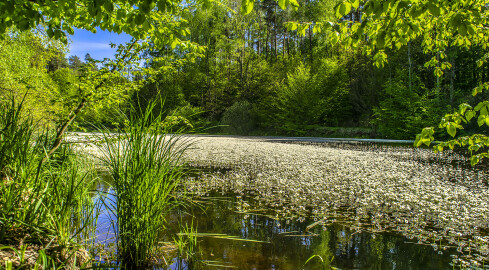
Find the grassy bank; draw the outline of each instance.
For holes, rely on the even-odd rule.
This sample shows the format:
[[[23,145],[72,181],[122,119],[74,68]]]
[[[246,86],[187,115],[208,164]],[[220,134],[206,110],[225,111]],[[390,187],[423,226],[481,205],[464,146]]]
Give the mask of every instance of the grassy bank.
[[[165,229],[167,213],[182,200],[175,194],[185,170],[181,158],[188,145],[179,135],[166,135],[169,125],[162,124],[161,115],[154,116],[149,108],[142,114],[134,112],[127,120],[125,126],[118,131],[119,136],[113,137],[108,130],[103,130],[97,149],[101,153],[98,157],[112,178],[111,188],[115,197],[106,197],[107,193],[95,191],[98,180],[98,170],[95,166],[96,159],[73,144],[63,144],[53,155],[48,156],[54,134],[51,130],[40,128],[23,108],[23,104],[12,101],[0,103],[0,269],[81,269],[93,267],[96,256],[97,222],[100,211],[104,208],[110,212],[116,235],[116,256],[107,261],[109,267],[121,267],[125,269],[141,269],[164,263],[158,239]]]
[[[52,141],[52,131],[40,129],[23,109],[22,104],[11,100],[0,103],[0,256],[2,267],[20,269],[28,269],[37,265],[45,268],[77,268],[89,266],[91,262],[87,249],[96,225],[97,205],[93,202],[91,189],[96,178],[95,171],[89,161],[79,156],[68,146],[60,147],[50,158],[46,155]]]

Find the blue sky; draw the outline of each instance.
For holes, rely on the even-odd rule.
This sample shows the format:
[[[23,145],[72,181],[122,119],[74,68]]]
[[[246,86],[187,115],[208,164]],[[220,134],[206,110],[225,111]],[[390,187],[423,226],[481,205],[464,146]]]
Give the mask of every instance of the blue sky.
[[[110,48],[110,43],[120,44],[126,42],[130,41],[131,37],[128,35],[123,33],[119,35],[115,33],[111,33],[107,31],[103,31],[97,28],[97,33],[93,33],[89,31],[79,29],[75,29],[74,35],[70,36],[71,42],[69,46],[69,50],[68,57],[71,55],[77,55],[83,61],[87,53],[90,53],[91,57],[97,60],[102,60],[105,58],[112,58],[116,51],[116,49]]]

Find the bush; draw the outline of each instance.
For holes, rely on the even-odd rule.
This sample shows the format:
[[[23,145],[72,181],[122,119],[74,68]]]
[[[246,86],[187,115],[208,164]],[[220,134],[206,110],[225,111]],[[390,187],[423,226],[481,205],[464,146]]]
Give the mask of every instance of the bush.
[[[223,131],[229,134],[244,135],[248,135],[253,130],[254,126],[254,122],[252,112],[252,105],[247,101],[237,101],[230,107],[226,109],[221,120],[221,124],[223,125]]]
[[[428,91],[415,75],[411,90],[409,89],[406,77],[400,70],[399,73],[391,82],[387,82],[384,86],[382,99],[374,110],[373,119],[372,123],[377,125],[379,132],[387,137],[395,139],[413,139],[418,132],[423,128],[427,126],[433,126],[439,122],[441,108],[437,104],[434,93]]]

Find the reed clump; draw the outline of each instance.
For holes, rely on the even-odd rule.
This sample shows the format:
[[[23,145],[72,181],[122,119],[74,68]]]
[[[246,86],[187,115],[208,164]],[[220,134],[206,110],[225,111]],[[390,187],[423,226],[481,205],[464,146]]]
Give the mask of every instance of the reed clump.
[[[101,152],[101,160],[113,179],[113,187],[116,199],[107,203],[107,207],[111,213],[114,219],[118,259],[119,264],[127,269],[139,269],[151,266],[159,262],[158,249],[158,238],[164,231],[166,222],[165,218],[167,214],[179,201],[175,192],[184,173],[184,168],[181,157],[188,145],[182,135],[168,134],[169,129],[161,115],[152,114],[154,103],[141,112],[134,108],[125,122],[126,124],[116,133],[112,133],[108,130],[102,130],[102,142],[99,146]]]
[[[89,239],[95,229],[97,207],[92,198],[91,183],[96,180],[87,161],[82,161],[69,146],[60,147],[49,159],[46,154],[49,149],[53,133],[49,130],[40,130],[38,126],[23,109],[23,102],[17,102],[13,99],[0,102],[0,258],[2,266],[26,269],[34,267],[49,268],[75,268],[90,265],[90,257],[85,249],[89,243]]]

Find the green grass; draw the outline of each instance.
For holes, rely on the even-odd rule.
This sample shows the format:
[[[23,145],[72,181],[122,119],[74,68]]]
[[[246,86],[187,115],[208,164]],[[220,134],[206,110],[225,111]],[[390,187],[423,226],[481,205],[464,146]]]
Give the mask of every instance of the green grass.
[[[37,252],[38,257],[54,257],[58,267],[71,267],[73,263],[80,265],[81,261],[76,259],[80,250],[84,249],[95,228],[97,208],[92,199],[91,184],[95,179],[90,164],[78,157],[74,151],[68,147],[62,146],[51,158],[45,158],[51,142],[53,132],[49,130],[41,130],[23,110],[23,104],[12,100],[0,102],[0,243],[4,247],[14,247],[23,242],[24,249],[35,245],[43,247]],[[21,266],[14,266],[28,268],[36,266],[29,265]]]
[[[113,186],[115,193],[116,201],[109,202],[107,206],[115,218],[118,260],[120,265],[128,269],[138,269],[150,266],[158,262],[157,250],[159,237],[165,229],[165,216],[180,201],[175,196],[175,192],[184,173],[184,167],[181,161],[182,154],[189,145],[182,136],[168,134],[168,125],[163,125],[162,115],[152,115],[153,104],[142,113],[135,110],[127,120],[125,126],[117,132],[116,138],[107,129],[103,131],[102,143],[99,147],[103,154],[102,161],[113,179]]]

